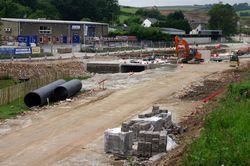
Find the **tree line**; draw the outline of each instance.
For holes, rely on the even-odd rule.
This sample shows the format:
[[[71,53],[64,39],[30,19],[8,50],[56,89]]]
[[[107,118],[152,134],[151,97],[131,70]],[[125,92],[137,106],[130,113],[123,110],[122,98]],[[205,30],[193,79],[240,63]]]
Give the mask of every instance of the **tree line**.
[[[114,20],[118,17],[120,10],[119,3],[118,5],[118,0],[76,0],[78,1],[72,0],[0,0],[0,17],[19,18],[43,18],[52,19],[75,20],[84,20],[95,21],[110,22]]]

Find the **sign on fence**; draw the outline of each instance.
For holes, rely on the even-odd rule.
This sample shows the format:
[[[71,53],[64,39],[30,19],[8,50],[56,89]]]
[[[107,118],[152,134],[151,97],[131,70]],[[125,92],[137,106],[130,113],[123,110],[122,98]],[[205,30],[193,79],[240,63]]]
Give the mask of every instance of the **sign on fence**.
[[[13,48],[0,48],[0,54],[11,55],[13,55],[15,51],[15,49]]]
[[[32,47],[32,54],[40,54],[41,52],[41,51],[40,47]]]
[[[15,55],[26,54],[31,54],[32,52],[31,48],[15,48]]]

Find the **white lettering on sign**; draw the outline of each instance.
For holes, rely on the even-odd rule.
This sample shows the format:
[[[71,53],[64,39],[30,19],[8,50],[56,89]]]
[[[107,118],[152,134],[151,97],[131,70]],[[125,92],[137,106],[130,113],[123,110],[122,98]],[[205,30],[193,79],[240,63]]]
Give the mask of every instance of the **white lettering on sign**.
[[[72,30],[80,30],[81,28],[81,26],[79,25],[72,25]]]
[[[15,50],[15,54],[31,54],[31,49],[29,48],[16,48]]]

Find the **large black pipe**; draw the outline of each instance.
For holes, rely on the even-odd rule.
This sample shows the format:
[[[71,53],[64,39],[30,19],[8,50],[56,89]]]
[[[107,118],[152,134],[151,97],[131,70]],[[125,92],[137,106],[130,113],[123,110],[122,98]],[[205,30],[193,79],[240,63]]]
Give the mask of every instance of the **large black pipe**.
[[[64,100],[74,95],[81,90],[82,86],[82,84],[80,80],[78,80],[74,79],[76,80],[72,80],[63,84],[59,86],[55,89],[55,98],[58,102],[60,100]]]
[[[49,101],[53,100],[54,96],[54,90],[60,85],[64,84],[67,81],[60,79],[62,80],[58,80],[52,83],[38,89],[34,91],[30,92],[25,96],[24,101],[27,107],[40,106],[41,106],[47,103],[47,99],[49,99]]]

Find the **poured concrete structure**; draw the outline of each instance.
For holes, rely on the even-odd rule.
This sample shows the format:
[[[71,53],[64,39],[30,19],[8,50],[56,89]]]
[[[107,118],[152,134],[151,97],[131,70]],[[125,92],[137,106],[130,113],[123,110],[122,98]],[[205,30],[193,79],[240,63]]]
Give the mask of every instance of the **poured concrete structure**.
[[[102,74],[109,73],[122,73],[137,72],[141,72],[148,69],[154,69],[162,67],[168,67],[171,71],[171,69],[175,69],[177,67],[176,65],[168,64],[146,64],[132,63],[128,63],[110,62],[103,62],[99,61],[101,62],[91,62],[87,63],[87,71],[93,73],[98,73]]]
[[[91,73],[99,73],[103,74],[108,73],[119,73],[120,71],[120,63],[118,62],[90,62],[88,63],[87,64],[87,71]]]

